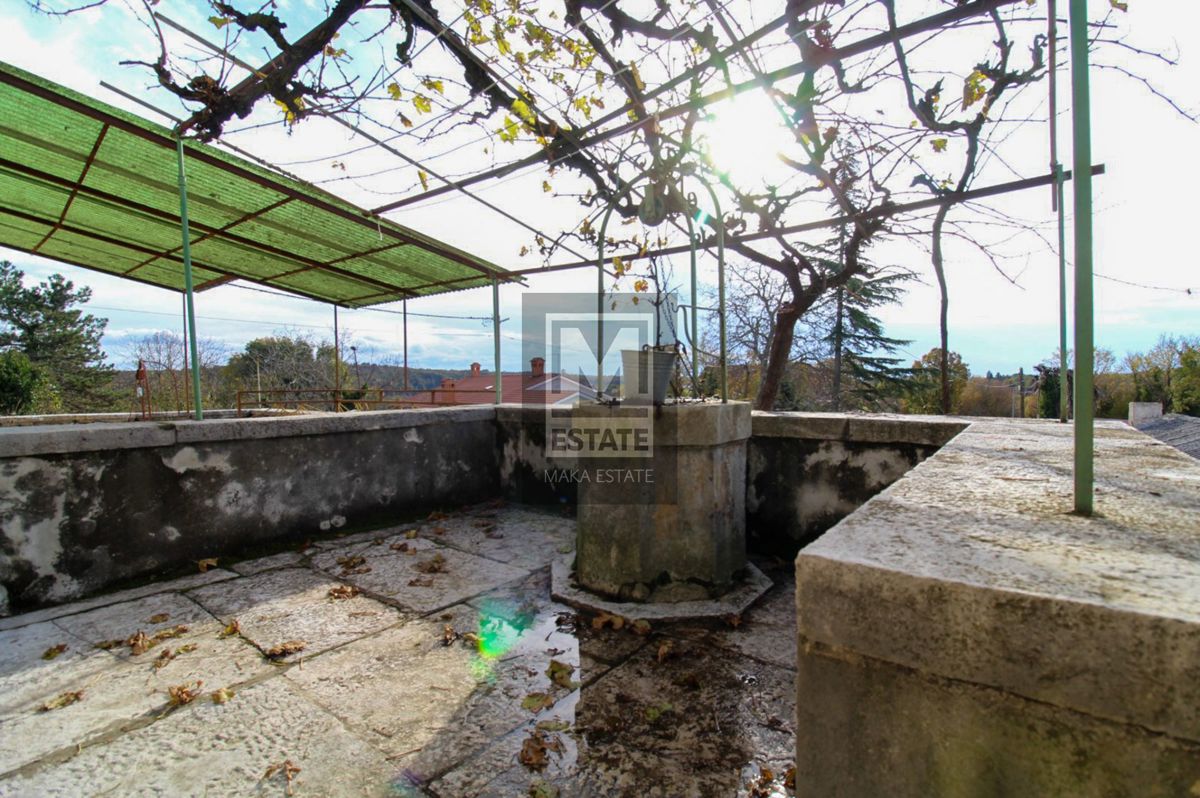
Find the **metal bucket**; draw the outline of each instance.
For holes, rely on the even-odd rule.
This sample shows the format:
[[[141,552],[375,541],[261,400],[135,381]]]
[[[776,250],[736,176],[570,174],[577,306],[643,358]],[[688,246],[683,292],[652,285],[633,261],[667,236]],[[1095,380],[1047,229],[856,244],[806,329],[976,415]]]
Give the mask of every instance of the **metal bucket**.
[[[646,347],[641,350],[622,350],[623,373],[622,386],[623,402],[632,405],[661,405],[665,402],[671,378],[674,372],[678,354],[675,349],[667,350]]]

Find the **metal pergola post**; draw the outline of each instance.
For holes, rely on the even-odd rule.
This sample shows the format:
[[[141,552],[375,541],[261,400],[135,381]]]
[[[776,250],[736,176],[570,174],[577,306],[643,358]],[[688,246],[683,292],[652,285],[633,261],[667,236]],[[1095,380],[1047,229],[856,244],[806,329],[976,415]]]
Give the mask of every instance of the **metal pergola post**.
[[[334,380],[335,384],[334,393],[334,412],[340,412],[341,408],[340,342],[339,329],[338,306],[334,303],[333,308],[334,364]]]
[[[180,199],[180,224],[182,239],[182,253],[184,273],[188,342],[191,358],[192,392],[194,404],[194,416],[196,420],[203,420],[200,379],[200,368],[197,343],[194,304],[193,279],[191,258],[184,148],[182,136],[176,136],[178,173],[178,184]]]
[[[494,403],[498,405],[502,403],[503,398],[501,359],[500,316],[499,281],[493,277],[492,286],[494,354],[494,386],[495,396]]]
[[[1070,40],[1071,58],[1074,180],[1075,330],[1075,363],[1074,408],[1075,412],[1074,483],[1075,512],[1090,516],[1093,510],[1094,458],[1093,389],[1093,275],[1092,201],[1090,99],[1088,68],[1088,42],[1087,0],[1070,0]]]

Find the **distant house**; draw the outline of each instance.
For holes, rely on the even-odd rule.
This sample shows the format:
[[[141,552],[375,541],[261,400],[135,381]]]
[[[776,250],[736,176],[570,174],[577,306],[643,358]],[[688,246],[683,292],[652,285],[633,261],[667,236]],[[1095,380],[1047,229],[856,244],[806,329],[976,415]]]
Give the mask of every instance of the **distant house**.
[[[570,404],[577,400],[594,400],[595,392],[586,379],[545,371],[545,360],[539,356],[530,360],[530,371],[501,374],[502,400],[506,403],[517,403],[533,405]],[[471,363],[469,375],[455,379],[444,379],[438,388],[414,395],[416,401],[436,405],[462,405],[492,403],[495,396],[495,372],[483,372],[480,363]]]

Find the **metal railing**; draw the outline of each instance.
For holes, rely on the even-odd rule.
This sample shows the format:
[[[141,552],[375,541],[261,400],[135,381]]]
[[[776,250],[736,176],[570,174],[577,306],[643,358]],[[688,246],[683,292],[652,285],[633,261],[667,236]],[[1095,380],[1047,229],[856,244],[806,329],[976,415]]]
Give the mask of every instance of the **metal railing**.
[[[440,388],[421,390],[408,390],[371,388],[365,389],[312,388],[297,389],[241,390],[237,392],[237,411],[240,416],[249,410],[263,408],[334,412],[358,411],[428,407],[441,407],[471,404],[492,404],[496,395],[492,389],[470,389]]]

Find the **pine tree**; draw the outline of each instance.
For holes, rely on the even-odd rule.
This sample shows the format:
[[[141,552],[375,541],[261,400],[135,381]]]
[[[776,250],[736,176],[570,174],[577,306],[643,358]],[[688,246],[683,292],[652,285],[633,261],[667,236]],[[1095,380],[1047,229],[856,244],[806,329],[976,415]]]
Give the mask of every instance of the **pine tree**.
[[[43,386],[43,394],[34,411],[81,411],[110,409],[115,398],[111,388],[113,369],[100,346],[108,321],[86,313],[78,307],[91,299],[91,288],[78,287],[58,273],[35,286],[27,287],[23,284],[24,273],[6,260],[0,264],[0,350],[15,350],[23,353],[37,373]]]

